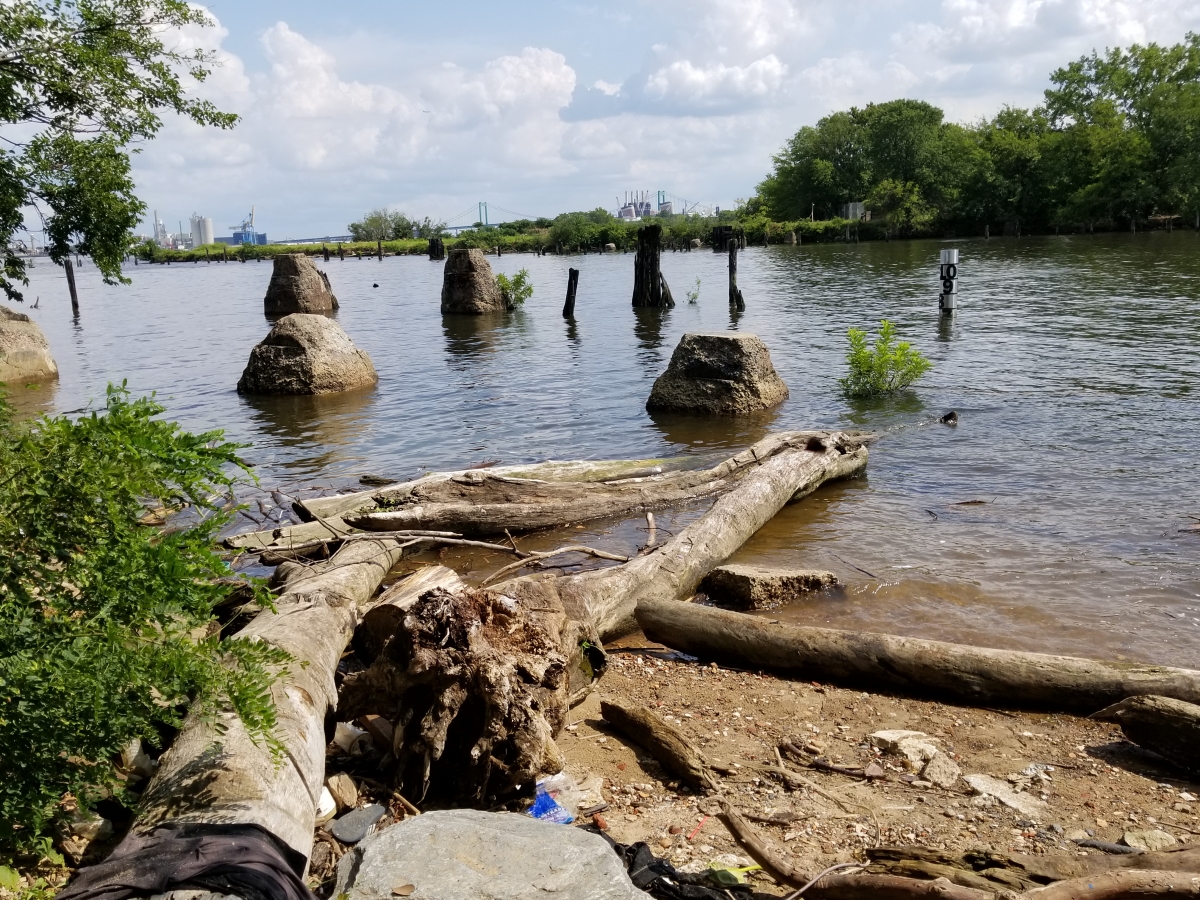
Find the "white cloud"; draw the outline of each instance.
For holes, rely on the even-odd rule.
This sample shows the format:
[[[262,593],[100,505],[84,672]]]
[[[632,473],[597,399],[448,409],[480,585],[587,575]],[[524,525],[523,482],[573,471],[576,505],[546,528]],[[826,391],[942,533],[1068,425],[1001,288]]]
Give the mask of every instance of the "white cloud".
[[[904,0],[868,6],[783,0],[663,0],[649,26],[599,8],[584,30],[539,31],[538,46],[523,46],[527,23],[514,19],[510,35],[482,33],[464,11],[462,47],[442,34],[432,50],[416,35],[359,30],[330,36],[286,22],[275,23],[233,55],[226,27],[182,30],[171,38],[179,48],[215,50],[220,63],[200,90],[219,107],[241,114],[239,127],[226,133],[174,119],[134,162],[141,194],[152,206],[207,211],[234,220],[254,203],[272,231],[335,233],[368,207],[389,203],[415,214],[451,214],[479,199],[543,214],[598,205],[626,188],[665,189],[684,197],[724,203],[748,194],[767,171],[770,156],[795,129],[835,109],[909,96],[939,104],[953,120],[993,114],[1002,104],[1038,103],[1052,70],[1093,49],[1139,41],[1178,42],[1188,29],[1200,30],[1200,4],[1193,0]],[[596,52],[617,42],[623,53]]]
[[[651,74],[646,82],[646,95],[656,100],[670,99],[689,106],[722,105],[739,101],[760,100],[779,90],[789,69],[773,53],[744,66],[730,66],[720,63],[698,67],[689,60],[677,61]]]

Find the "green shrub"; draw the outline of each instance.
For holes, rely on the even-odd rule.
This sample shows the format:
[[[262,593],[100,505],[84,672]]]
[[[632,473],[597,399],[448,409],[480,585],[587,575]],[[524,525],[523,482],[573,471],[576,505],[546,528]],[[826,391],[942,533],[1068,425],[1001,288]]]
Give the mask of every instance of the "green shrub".
[[[522,269],[510,278],[502,273],[495,275],[497,284],[508,308],[513,308],[522,304],[533,295],[533,286],[529,282],[529,273],[527,269]]]
[[[849,375],[839,381],[845,395],[852,398],[872,398],[904,390],[910,386],[931,368],[933,364],[907,342],[895,340],[895,324],[885,319],[880,322],[879,334],[872,349],[867,344],[867,332],[857,329],[849,329],[848,336],[850,346],[847,356]]]
[[[229,568],[215,549],[214,538],[229,516],[227,496],[239,471],[238,445],[224,442],[220,431],[195,435],[157,417],[164,409],[151,399],[131,400],[124,387],[109,387],[104,409],[74,420],[59,416],[19,424],[0,395],[0,609],[0,850],[33,848],[68,792],[85,805],[103,790],[121,791],[110,761],[133,737],[161,745],[160,729],[179,726],[189,707],[209,714],[221,706],[234,709],[255,736],[277,748],[269,687],[288,658],[268,646],[220,637],[212,611],[231,591]],[[163,530],[148,524],[147,508],[156,520],[180,510],[178,528]],[[269,603],[266,591],[254,586],[258,602]]]

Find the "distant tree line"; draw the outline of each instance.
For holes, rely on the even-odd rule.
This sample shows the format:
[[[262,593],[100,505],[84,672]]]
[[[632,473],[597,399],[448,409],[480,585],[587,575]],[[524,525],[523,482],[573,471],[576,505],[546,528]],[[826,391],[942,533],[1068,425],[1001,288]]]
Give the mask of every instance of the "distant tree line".
[[[362,220],[348,225],[348,230],[355,241],[387,241],[417,238],[426,239],[446,234],[445,222],[435,222],[428,217],[421,220],[409,217],[403,213],[382,208],[377,208],[366,213]]]
[[[1153,43],[1084,57],[1054,72],[1043,104],[1033,109],[1006,107],[992,118],[965,125],[946,122],[941,109],[919,100],[900,100],[837,112],[799,130],[774,158],[774,168],[742,212],[778,222],[839,217],[848,203],[861,201],[889,234],[907,235],[949,230],[981,234],[985,228],[1044,232],[1061,228],[1135,229],[1148,223],[1169,227],[1179,219],[1200,228],[1200,35],[1189,33],[1184,42],[1167,48]]]

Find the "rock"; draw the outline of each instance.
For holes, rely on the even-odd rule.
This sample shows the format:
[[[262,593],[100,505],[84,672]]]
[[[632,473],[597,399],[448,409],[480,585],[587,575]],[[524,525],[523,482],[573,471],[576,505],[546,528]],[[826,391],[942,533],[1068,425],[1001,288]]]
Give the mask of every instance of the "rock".
[[[697,238],[693,238],[690,243],[690,247],[693,249],[697,249],[701,248],[702,244],[701,240]]]
[[[1176,844],[1176,839],[1170,834],[1161,830],[1153,829],[1126,831],[1123,836],[1124,843],[1128,846],[1141,851],[1162,851]]]
[[[462,809],[426,813],[403,821],[372,836],[344,855],[339,864],[332,896],[344,896],[346,900],[389,900],[396,884],[413,884],[412,900],[458,900],[472,896],[494,900],[531,900],[554,896],[584,900],[633,900],[646,897],[633,886],[620,859],[599,835],[513,813],[494,813]]]
[[[50,380],[58,377],[57,365],[51,356],[48,343],[40,328],[29,316],[0,305],[0,382],[23,383]]]
[[[610,242],[604,245],[604,250],[607,252],[615,252],[617,248],[615,244]]]
[[[722,415],[735,415],[767,409],[780,403],[789,396],[788,388],[775,371],[767,348],[755,334],[723,333],[685,333],[673,354],[667,370],[656,380],[647,403],[647,409],[654,411],[689,412]]]
[[[1036,821],[1050,807],[1045,802],[1025,794],[1017,793],[1007,784],[999,779],[987,775],[977,774],[964,776],[964,779],[971,788],[981,795],[990,797]]]
[[[495,312],[502,312],[508,308],[497,284],[491,268],[482,251],[478,249],[454,249],[449,251],[445,266],[441,302],[441,313],[480,315]]]
[[[1084,840],[1088,840],[1092,837],[1086,830],[1076,828],[1066,832],[1064,836],[1066,840],[1077,843]]]
[[[264,300],[264,313],[269,316],[284,316],[295,313],[319,314],[331,312],[339,308],[338,301],[332,292],[328,277],[317,268],[313,260],[302,254],[288,254],[274,257],[272,277]]]
[[[773,608],[805,594],[839,584],[833,573],[814,570],[781,570],[738,564],[722,566],[712,570],[701,583],[699,590],[705,593],[717,607],[742,611]]]
[[[372,363],[366,352],[357,348],[337,323],[321,315],[297,313],[280,319],[264,340],[253,349],[237,388],[241,394],[277,394],[294,395],[336,393],[374,385],[378,379]]]
[[[365,839],[372,831],[375,825],[384,815],[386,811],[382,805],[374,804],[362,808],[353,810],[333,821],[328,831],[338,840],[345,844],[355,844]]]
[[[937,751],[929,760],[921,771],[922,778],[941,788],[950,789],[954,788],[961,777],[961,770],[947,754]]]
[[[339,810],[352,809],[356,806],[358,798],[358,789],[352,777],[345,773],[337,773],[327,777],[326,786],[336,803]]]
[[[939,752],[936,746],[930,743],[925,733],[905,730],[885,730],[868,735],[868,742],[886,753],[904,758],[912,770],[919,770]]]

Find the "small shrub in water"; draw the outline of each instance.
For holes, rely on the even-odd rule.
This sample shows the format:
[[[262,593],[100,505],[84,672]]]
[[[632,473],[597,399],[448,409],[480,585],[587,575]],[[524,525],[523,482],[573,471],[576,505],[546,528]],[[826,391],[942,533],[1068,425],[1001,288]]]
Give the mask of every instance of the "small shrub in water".
[[[901,391],[909,387],[932,367],[931,362],[906,341],[896,341],[895,324],[885,319],[880,322],[879,334],[872,349],[867,344],[867,332],[857,329],[850,329],[848,335],[850,346],[847,356],[849,374],[839,382],[846,396],[853,398],[873,398]]]
[[[522,269],[510,278],[502,273],[495,275],[496,281],[506,305],[510,308],[523,304],[533,294],[533,286],[529,282],[529,273],[527,269]]]
[[[701,279],[697,276],[695,283],[695,289],[686,292],[687,299],[689,304],[697,304],[700,293]]]

